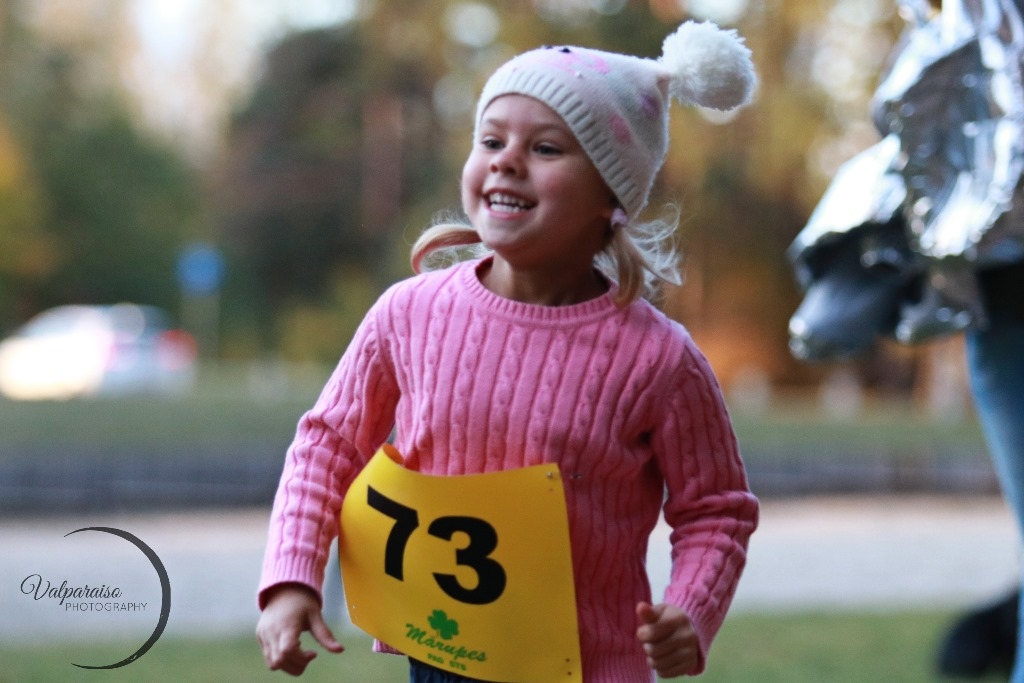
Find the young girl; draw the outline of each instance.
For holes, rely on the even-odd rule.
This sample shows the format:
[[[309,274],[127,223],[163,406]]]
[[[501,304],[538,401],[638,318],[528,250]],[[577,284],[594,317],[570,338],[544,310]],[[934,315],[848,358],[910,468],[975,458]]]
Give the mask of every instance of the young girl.
[[[659,61],[575,47],[543,48],[522,54],[498,69],[486,83],[477,110],[474,143],[462,173],[462,204],[470,224],[435,226],[412,249],[416,271],[430,254],[472,244],[483,244],[482,257],[416,276],[391,287],[370,310],[315,406],[302,419],[287,457],[273,511],[259,595],[262,615],[256,632],[269,667],[299,675],[316,653],[301,647],[299,635],[308,629],[327,651],[342,651],[321,617],[320,588],[343,499],[354,478],[391,434],[407,468],[431,475],[464,475],[556,463],[564,484],[584,681],[591,683],[631,683],[700,672],[736,588],[758,516],[717,380],[687,332],[642,299],[659,280],[677,280],[675,255],[662,239],[675,226],[637,222],[667,150],[669,99],[725,110],[747,104],[756,83],[749,52],[734,32],[688,21],[666,40]],[[661,508],[672,529],[672,577],[662,602],[653,605],[644,565],[647,544]],[[412,682],[471,680],[410,659]]]

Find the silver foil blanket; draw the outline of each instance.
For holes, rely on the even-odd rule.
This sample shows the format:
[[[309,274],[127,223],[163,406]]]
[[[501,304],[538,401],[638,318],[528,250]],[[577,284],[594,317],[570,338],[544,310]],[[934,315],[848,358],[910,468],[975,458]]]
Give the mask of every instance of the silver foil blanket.
[[[882,334],[910,345],[987,323],[976,275],[981,270],[1024,260],[1024,81],[1024,25],[1019,7],[1009,0],[944,0],[941,13],[930,13],[925,2],[907,0],[899,4],[909,23],[875,94],[871,114],[882,140],[843,165],[787,253],[806,296],[790,322],[791,347],[795,356],[806,359],[833,358],[858,352]]]

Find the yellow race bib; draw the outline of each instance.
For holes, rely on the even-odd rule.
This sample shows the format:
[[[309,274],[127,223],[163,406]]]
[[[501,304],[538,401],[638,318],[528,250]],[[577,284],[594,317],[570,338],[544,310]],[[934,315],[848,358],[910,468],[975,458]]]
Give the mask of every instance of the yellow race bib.
[[[501,472],[458,476],[428,476],[403,468],[397,450],[385,444],[353,482],[342,506],[340,556],[344,588],[351,620],[370,635],[420,661],[473,678],[510,683],[582,682],[578,631],[565,498],[558,465],[548,464]]]

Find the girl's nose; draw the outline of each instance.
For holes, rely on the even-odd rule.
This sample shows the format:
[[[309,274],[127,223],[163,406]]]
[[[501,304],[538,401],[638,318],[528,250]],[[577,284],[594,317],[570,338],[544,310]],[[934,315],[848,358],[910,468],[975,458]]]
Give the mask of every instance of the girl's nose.
[[[524,167],[521,154],[511,144],[503,148],[496,154],[492,157],[490,167],[492,172],[504,174],[521,175]]]

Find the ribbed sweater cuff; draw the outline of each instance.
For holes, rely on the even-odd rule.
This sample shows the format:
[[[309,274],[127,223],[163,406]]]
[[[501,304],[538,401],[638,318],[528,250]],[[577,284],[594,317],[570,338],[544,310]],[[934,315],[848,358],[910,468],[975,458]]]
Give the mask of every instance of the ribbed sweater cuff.
[[[699,649],[699,660],[697,668],[693,671],[692,675],[702,674],[705,670],[709,651],[712,643],[721,625],[721,616],[712,610],[697,610],[691,605],[683,604],[682,608],[690,618],[693,627],[698,639]]]
[[[259,610],[265,609],[268,590],[278,585],[286,583],[297,583],[307,586],[315,593],[322,604],[323,600],[322,595],[323,571],[314,566],[314,562],[310,558],[296,557],[279,557],[274,562],[265,564],[257,593]]]

